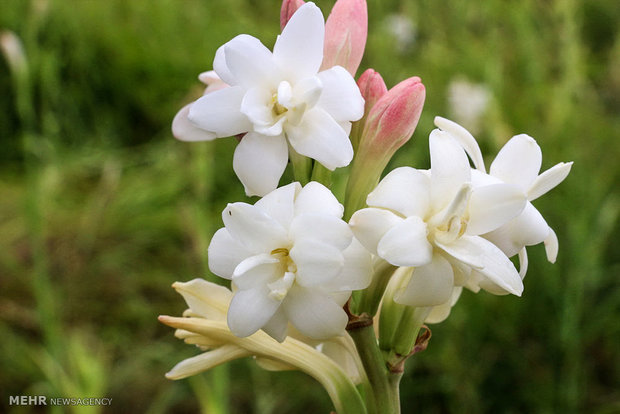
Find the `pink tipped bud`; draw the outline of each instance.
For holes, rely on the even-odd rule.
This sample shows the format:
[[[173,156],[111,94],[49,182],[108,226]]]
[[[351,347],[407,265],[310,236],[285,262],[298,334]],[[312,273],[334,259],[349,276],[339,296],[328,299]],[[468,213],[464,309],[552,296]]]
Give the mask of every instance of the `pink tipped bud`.
[[[286,25],[296,11],[300,7],[305,3],[304,0],[283,0],[281,9],[280,20],[281,30],[283,30]]]
[[[360,77],[357,82],[357,84],[365,101],[363,118],[353,123],[350,135],[351,141],[354,148],[356,150],[369,112],[378,100],[380,98],[387,92],[387,88],[380,74],[372,69],[367,69]]]
[[[378,182],[383,170],[396,151],[408,141],[413,133],[419,120],[425,99],[425,88],[419,77],[413,77],[403,81],[382,95],[372,107],[367,115],[364,126],[353,162],[345,197],[345,216],[349,217],[352,213],[365,206],[366,197]]]
[[[364,51],[367,37],[368,25],[368,20],[366,0],[338,0],[335,4],[327,20],[325,30],[324,61],[323,59],[322,69],[326,69],[338,65],[342,66],[354,76],[360,64]]]
[[[375,154],[379,153],[383,156],[387,156],[389,160],[396,150],[406,143],[413,133],[419,120],[425,99],[425,88],[419,77],[413,77],[399,83],[380,98],[369,112],[364,130],[361,138],[360,147],[364,147]]]
[[[367,69],[360,77],[357,82],[357,84],[365,101],[365,115],[367,115],[370,110],[381,97],[388,91],[384,81],[380,74],[372,69]]]

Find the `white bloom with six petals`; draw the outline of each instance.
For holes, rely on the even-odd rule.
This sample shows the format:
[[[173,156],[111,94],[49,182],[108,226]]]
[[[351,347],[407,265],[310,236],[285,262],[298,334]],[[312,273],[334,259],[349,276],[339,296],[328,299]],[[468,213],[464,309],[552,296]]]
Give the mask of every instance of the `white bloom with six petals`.
[[[435,306],[444,304],[451,299],[456,286],[466,286],[469,277],[473,271],[480,273],[489,281],[516,295],[520,295],[524,287],[515,267],[500,249],[480,235],[496,229],[521,213],[525,204],[525,198],[516,186],[509,184],[495,184],[473,188],[471,181],[471,169],[464,150],[448,133],[434,129],[429,139],[431,158],[431,170],[423,171],[407,167],[398,168],[389,173],[368,196],[367,203],[370,207],[356,212],[349,221],[354,234],[366,248],[395,266],[412,267],[411,279],[406,287],[394,296],[397,302],[412,306]]]
[[[312,3],[307,3],[298,9],[277,39],[272,53],[257,39],[248,35],[239,35],[218,49],[214,61],[214,70],[229,87],[206,95],[194,102],[189,109],[189,120],[197,127],[210,132],[216,137],[227,137],[247,132],[234,152],[233,167],[249,195],[263,195],[276,188],[288,161],[289,145],[297,153],[314,159],[330,170],[348,165],[353,157],[353,150],[348,135],[352,122],[361,118],[364,111],[364,101],[353,77],[343,67],[335,66],[319,73],[323,57],[325,24],[320,10]]]
[[[525,134],[516,135],[505,144],[492,163],[488,175],[476,140],[465,128],[444,118],[436,117],[435,124],[441,129],[450,133],[463,147],[473,160],[476,170],[472,170],[472,181],[474,186],[481,186],[497,183],[507,183],[515,185],[528,200],[521,214],[502,226],[482,236],[499,247],[509,258],[521,252],[521,275],[524,276],[527,265],[525,247],[544,242],[548,260],[553,263],[556,259],[558,251],[558,241],[554,232],[531,202],[560,184],[568,176],[573,162],[559,163],[539,175],[542,162],[542,152],[535,139]]]
[[[228,310],[228,326],[234,334],[242,337],[250,335],[261,328],[280,342],[286,337],[288,321],[303,334],[315,339],[326,339],[343,333],[348,319],[342,307],[349,297],[352,290],[363,289],[369,285],[372,267],[370,255],[354,238],[346,222],[342,221],[343,207],[326,187],[316,182],[311,182],[302,188],[298,182],[273,190],[254,205],[243,203],[229,204],[222,214],[225,227],[215,233],[208,249],[209,265],[212,272],[221,277],[231,279],[237,289]]]

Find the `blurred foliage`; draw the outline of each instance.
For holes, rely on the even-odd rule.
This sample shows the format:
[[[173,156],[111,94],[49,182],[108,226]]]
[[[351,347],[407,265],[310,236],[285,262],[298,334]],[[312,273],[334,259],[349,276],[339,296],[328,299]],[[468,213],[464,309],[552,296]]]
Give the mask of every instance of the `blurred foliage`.
[[[89,408],[47,407],[52,412],[169,412],[244,413],[329,412],[330,402],[318,385],[300,373],[271,373],[258,369],[252,361],[239,361],[189,380],[170,382],[162,375],[177,362],[197,352],[174,338],[171,330],[156,323],[157,314],[181,314],[185,303],[170,287],[173,281],[201,277],[212,278],[206,267],[206,249],[211,235],[221,224],[219,213],[228,201],[244,200],[243,190],[230,169],[235,140],[188,144],[172,140],[169,127],[176,110],[202,93],[196,74],[210,69],[216,48],[240,32],[252,34],[271,47],[279,30],[279,2],[275,0],[138,0],[134,1],[6,0],[0,2],[2,40],[14,33],[23,45],[23,60],[0,59],[0,200],[0,391],[0,412],[44,412],[46,407],[9,407],[9,395],[34,395],[113,398],[113,406]],[[403,407],[425,413],[511,412],[620,412],[620,251],[618,245],[620,130],[620,9],[614,0],[487,0],[482,2],[413,0],[369,0],[370,37],[361,70],[371,67],[381,72],[389,87],[408,76],[419,75],[427,87],[427,103],[414,138],[397,155],[390,165],[428,166],[426,138],[435,115],[451,115],[447,97],[449,82],[463,78],[486,86],[492,97],[477,136],[486,154],[494,154],[513,134],[525,132],[536,138],[544,151],[543,169],[562,161],[576,161],[570,177],[559,187],[536,204],[560,238],[560,255],[555,266],[546,262],[541,246],[530,249],[530,266],[523,298],[465,293],[448,321],[434,327],[429,349],[410,362],[401,387]],[[395,14],[410,23],[410,40],[400,44],[390,23]],[[317,1],[326,14],[333,1]]]

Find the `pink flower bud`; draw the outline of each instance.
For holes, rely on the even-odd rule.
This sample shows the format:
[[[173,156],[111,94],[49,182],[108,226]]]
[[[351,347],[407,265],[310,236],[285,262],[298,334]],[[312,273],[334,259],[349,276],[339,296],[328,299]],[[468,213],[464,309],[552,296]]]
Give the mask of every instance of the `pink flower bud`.
[[[367,37],[368,25],[368,20],[366,0],[338,0],[335,4],[327,20],[325,30],[324,61],[323,59],[322,69],[326,69],[338,65],[342,66],[354,76],[361,62],[365,47]]]
[[[348,219],[352,213],[365,206],[366,197],[378,182],[383,170],[395,152],[409,140],[415,129],[419,120],[425,99],[425,88],[419,77],[413,77],[401,82],[380,97],[368,112],[352,166],[345,197],[345,217]]]
[[[380,98],[370,110],[362,135],[360,145],[360,150],[365,149],[375,154],[381,154],[382,157],[387,156],[389,160],[396,150],[406,143],[414,132],[420,117],[425,98],[425,88],[419,77],[412,77],[401,82],[391,89]]]
[[[281,30],[283,30],[286,25],[298,8],[302,6],[305,2],[302,0],[283,0],[281,9],[280,20]]]
[[[360,77],[357,82],[357,84],[365,101],[365,114],[367,114],[377,101],[388,91],[384,81],[380,74],[372,69],[367,69]]]
[[[370,109],[374,106],[378,99],[382,97],[387,92],[387,88],[380,74],[372,69],[367,69],[360,77],[357,82],[357,84],[365,101],[364,114],[361,119],[353,123],[350,135],[351,141],[355,151],[356,150]]]

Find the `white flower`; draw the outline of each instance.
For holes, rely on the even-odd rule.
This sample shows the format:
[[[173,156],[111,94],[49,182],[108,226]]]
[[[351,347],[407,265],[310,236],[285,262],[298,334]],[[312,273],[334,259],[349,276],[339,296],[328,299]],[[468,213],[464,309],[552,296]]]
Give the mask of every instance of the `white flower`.
[[[311,182],[302,189],[299,183],[293,183],[273,191],[253,205],[242,203],[229,204],[222,214],[225,227],[215,233],[208,250],[210,270],[218,276],[230,279],[237,288],[228,313],[228,325],[234,334],[243,337],[262,329],[281,342],[286,336],[289,321],[303,334],[315,339],[324,339],[343,334],[348,319],[342,307],[353,290],[366,288],[370,280],[371,266],[370,254],[354,239],[346,222],[342,221],[343,207],[326,187],[316,182]]]
[[[474,186],[496,183],[508,183],[516,186],[527,200],[525,207],[520,215],[497,229],[482,235],[499,247],[506,255],[510,257],[518,253],[522,254],[521,272],[524,277],[526,266],[525,247],[545,242],[547,257],[550,262],[555,262],[558,250],[558,242],[555,233],[546,222],[540,213],[530,202],[546,193],[559,184],[566,178],[570,171],[573,162],[557,164],[543,173],[539,175],[542,162],[542,151],[534,139],[528,135],[522,134],[515,136],[504,145],[491,165],[489,173],[487,175],[482,157],[478,155],[480,151],[471,134],[461,126],[444,118],[436,117],[435,124],[443,130],[447,131],[461,143],[472,159],[477,169],[471,173]]]
[[[189,109],[189,119],[196,127],[208,131],[216,137],[227,137],[247,132],[235,150],[233,168],[244,186],[248,195],[263,195],[276,188],[288,161],[289,145],[297,153],[315,159],[330,170],[348,165],[354,153],[348,135],[352,121],[360,119],[364,111],[364,102],[353,78],[343,67],[335,66],[319,73],[323,55],[325,25],[321,11],[312,3],[307,3],[298,9],[277,39],[272,53],[257,39],[248,35],[239,35],[218,49],[213,64],[215,72],[229,87],[207,94],[193,103]]]
[[[430,135],[431,170],[422,171],[407,167],[398,168],[389,173],[368,196],[367,203],[371,207],[355,212],[350,221],[354,234],[366,248],[395,266],[414,267],[411,278],[407,286],[394,296],[398,303],[413,306],[434,306],[444,304],[451,299],[455,286],[465,286],[472,272],[476,271],[486,279],[516,295],[520,295],[524,287],[515,267],[502,251],[492,243],[479,236],[499,227],[519,214],[524,207],[525,198],[516,186],[509,184],[495,184],[473,188],[471,182],[471,169],[465,153],[459,144],[446,132],[435,130]]]

